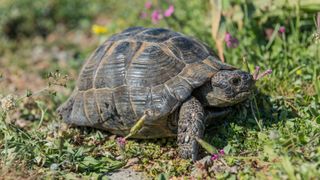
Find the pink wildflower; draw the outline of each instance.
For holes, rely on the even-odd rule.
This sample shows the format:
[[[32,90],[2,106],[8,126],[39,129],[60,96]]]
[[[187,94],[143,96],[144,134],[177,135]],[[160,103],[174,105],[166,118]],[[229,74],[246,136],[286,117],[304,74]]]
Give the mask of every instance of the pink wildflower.
[[[230,33],[226,33],[225,38],[226,39],[224,39],[228,48],[235,48],[237,47],[239,42],[238,43],[238,39],[237,39],[233,37],[232,37]]]
[[[220,157],[225,155],[225,153],[223,149],[222,149],[218,151],[218,154],[212,154],[211,159],[213,161],[219,159]]]
[[[152,3],[150,1],[146,1],[148,2],[145,2],[145,7],[146,9],[150,9],[152,7]]]
[[[259,75],[257,78],[257,80],[263,78],[263,77],[268,75],[272,73],[272,71],[273,70],[269,69]]]
[[[220,156],[221,155],[225,155],[225,153],[223,149],[222,149],[220,150],[219,151]]]
[[[120,148],[121,149],[123,150],[125,147],[126,143],[126,139],[122,137],[118,137],[116,140],[118,145]]]
[[[266,76],[272,73],[272,69],[269,69],[260,74],[259,73],[260,67],[258,66],[256,66],[256,68],[253,74],[253,79],[257,81],[258,80],[264,77],[265,76]]]
[[[213,154],[211,157],[212,162],[213,161],[218,159],[219,157],[219,155],[217,154]]]
[[[226,42],[231,40],[231,34],[230,33],[226,33],[225,37],[224,41],[225,39],[225,43]]]
[[[253,74],[253,79],[257,79],[258,75],[259,75],[260,67],[258,66],[257,65]]]
[[[164,16],[166,17],[170,17],[174,12],[174,6],[172,5],[170,5],[168,9],[164,12]]]
[[[285,27],[283,26],[281,26],[278,31],[280,34],[281,34],[285,33]]]
[[[152,13],[151,17],[152,21],[154,24],[158,23],[159,20],[162,19],[162,16],[159,10],[154,10]]]

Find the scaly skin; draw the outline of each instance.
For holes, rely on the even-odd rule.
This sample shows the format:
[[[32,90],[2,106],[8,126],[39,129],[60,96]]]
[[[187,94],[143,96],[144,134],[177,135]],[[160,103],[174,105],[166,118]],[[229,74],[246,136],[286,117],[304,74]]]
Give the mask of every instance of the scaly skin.
[[[204,109],[201,104],[196,98],[192,97],[191,97],[182,104],[179,115],[178,128],[178,136],[177,141],[179,148],[179,155],[183,158],[187,159],[190,158],[194,161],[198,160],[198,155],[199,145],[195,139],[195,137],[202,138],[204,134],[205,126],[205,118]]]
[[[232,112],[232,108],[228,107],[219,109],[205,108],[201,102],[194,97],[187,99],[182,105],[180,109],[178,123],[178,138],[177,140],[179,148],[179,155],[183,158],[190,158],[194,161],[199,160],[199,145],[195,139],[195,137],[199,138],[203,138],[206,126],[207,127],[212,124],[217,120],[222,118],[226,116]]]

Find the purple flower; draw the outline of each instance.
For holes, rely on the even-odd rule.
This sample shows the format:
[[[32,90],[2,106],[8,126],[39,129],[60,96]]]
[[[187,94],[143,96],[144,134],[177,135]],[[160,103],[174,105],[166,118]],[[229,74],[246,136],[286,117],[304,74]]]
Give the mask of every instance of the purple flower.
[[[218,159],[219,157],[219,155],[217,154],[212,154],[211,159],[213,161]]]
[[[223,149],[222,149],[220,150],[219,150],[217,154],[212,154],[211,159],[213,161],[219,159],[220,157],[225,155],[225,153]]]
[[[226,42],[230,41],[232,36],[231,35],[230,33],[226,33],[225,36],[224,41],[225,39],[225,43]]]
[[[256,80],[257,79],[259,74],[260,68],[261,67],[257,66],[256,65],[255,70],[253,74],[253,79]]]
[[[220,150],[219,151],[220,156],[221,155],[225,155],[225,153],[223,149],[222,149]]]
[[[233,37],[232,37],[230,33],[226,33],[225,37],[224,39],[228,48],[235,48],[237,47],[239,43],[237,39]]]
[[[124,150],[125,148],[126,143],[126,139],[122,137],[118,137],[116,140],[118,145],[120,148],[120,149]]]
[[[174,6],[172,5],[170,5],[168,9],[164,12],[164,16],[166,17],[170,17],[174,12]]]
[[[278,31],[280,34],[281,34],[285,33],[285,27],[283,26],[281,26]]]
[[[158,23],[159,20],[162,19],[162,16],[159,10],[154,10],[152,13],[151,17],[152,21],[154,24]]]
[[[269,69],[264,72],[258,75],[257,80],[263,78],[263,77],[268,75],[272,73],[272,69]]]
[[[258,80],[264,77],[265,76],[266,76],[272,73],[272,69],[269,69],[260,74],[259,75],[260,67],[258,66],[256,66],[256,68],[253,74],[253,79],[257,81]]]
[[[152,3],[150,1],[146,1],[148,2],[145,2],[145,7],[146,9],[150,9],[152,7]]]

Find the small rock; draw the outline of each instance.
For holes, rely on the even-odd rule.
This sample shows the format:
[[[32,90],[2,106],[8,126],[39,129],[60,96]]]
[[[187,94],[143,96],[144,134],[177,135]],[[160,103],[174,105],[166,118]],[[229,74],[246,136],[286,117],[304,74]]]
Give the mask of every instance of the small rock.
[[[238,169],[237,166],[234,166],[230,168],[230,172],[236,174],[238,173]]]
[[[58,170],[59,166],[59,164],[55,163],[54,163],[50,165],[50,169],[51,171],[55,171]]]
[[[118,156],[114,159],[119,160],[123,160],[124,158],[124,157],[120,155],[121,156]]]
[[[151,179],[144,175],[143,172],[137,172],[131,169],[120,169],[116,171],[108,174],[106,176],[111,180],[147,180]]]
[[[28,121],[21,119],[19,119],[15,121],[15,123],[18,127],[22,128],[26,127],[29,123]]]
[[[138,164],[139,160],[139,158],[132,158],[130,159],[129,159],[125,167],[127,167],[131,166],[135,164]]]
[[[211,156],[205,156],[205,157],[198,161],[198,163],[200,163],[204,165],[206,169],[207,168],[209,168],[207,167],[212,166],[212,163]]]
[[[202,177],[207,175],[207,171],[208,167],[210,167],[212,165],[211,156],[207,156],[203,158],[195,163],[191,173],[191,176],[196,178],[197,179],[198,177]]]

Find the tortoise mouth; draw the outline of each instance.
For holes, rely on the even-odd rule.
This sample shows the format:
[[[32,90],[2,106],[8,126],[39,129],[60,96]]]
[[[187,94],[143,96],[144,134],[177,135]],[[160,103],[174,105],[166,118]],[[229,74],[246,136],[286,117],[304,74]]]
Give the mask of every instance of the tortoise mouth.
[[[245,92],[241,92],[237,94],[234,98],[236,101],[241,102],[248,98],[251,94],[251,91],[243,91]]]
[[[210,99],[214,99],[214,103],[210,106],[217,107],[226,107],[234,105],[241,102],[245,100],[251,95],[251,91],[244,91],[239,93],[238,93],[234,96],[230,97],[226,96],[222,96],[212,95],[211,93]]]

